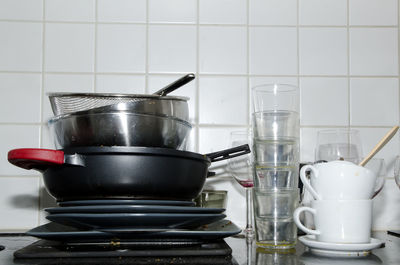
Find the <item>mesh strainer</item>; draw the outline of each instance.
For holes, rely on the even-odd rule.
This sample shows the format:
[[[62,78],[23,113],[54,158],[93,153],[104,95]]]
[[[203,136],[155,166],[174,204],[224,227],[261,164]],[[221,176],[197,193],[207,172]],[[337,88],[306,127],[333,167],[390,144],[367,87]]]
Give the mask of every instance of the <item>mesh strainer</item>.
[[[133,94],[123,94],[101,93],[48,93],[49,98],[53,112],[56,115],[66,114],[83,111],[120,103],[139,102],[149,100],[155,101],[160,100],[185,101],[189,99],[185,97],[177,97],[165,96],[169,93],[191,81],[195,78],[194,74],[188,74],[186,75],[151,95]]]

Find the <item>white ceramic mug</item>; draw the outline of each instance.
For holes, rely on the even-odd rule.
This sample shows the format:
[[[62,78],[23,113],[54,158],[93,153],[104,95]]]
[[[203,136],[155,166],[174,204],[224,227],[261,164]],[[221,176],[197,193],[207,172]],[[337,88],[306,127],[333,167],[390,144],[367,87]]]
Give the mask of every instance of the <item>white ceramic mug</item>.
[[[313,165],[307,165],[302,167],[300,173],[300,177],[305,187],[312,195],[316,200],[360,200],[371,199],[374,192],[376,174],[370,170],[347,161],[333,161],[325,163],[320,163]],[[307,177],[305,172],[311,170],[310,181]]]
[[[299,228],[308,234],[315,235],[317,240],[322,242],[341,243],[370,243],[372,219],[372,200],[315,200],[311,202],[311,207],[299,207],[294,212],[294,221]],[[303,212],[310,212],[314,216],[315,230],[305,227],[300,220],[300,214]]]

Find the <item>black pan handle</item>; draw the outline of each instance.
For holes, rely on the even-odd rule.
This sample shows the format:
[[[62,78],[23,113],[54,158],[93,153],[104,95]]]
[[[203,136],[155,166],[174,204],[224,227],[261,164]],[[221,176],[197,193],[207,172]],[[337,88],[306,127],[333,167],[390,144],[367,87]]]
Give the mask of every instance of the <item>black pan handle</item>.
[[[195,79],[195,75],[192,73],[184,76],[170,84],[154,93],[153,93],[154,95],[165,96],[180,87],[188,83],[194,79]]]
[[[211,153],[204,155],[209,158],[211,162],[215,162],[233,158],[239,156],[250,153],[251,152],[250,148],[248,144],[243,144],[245,145],[242,145],[224,150]]]

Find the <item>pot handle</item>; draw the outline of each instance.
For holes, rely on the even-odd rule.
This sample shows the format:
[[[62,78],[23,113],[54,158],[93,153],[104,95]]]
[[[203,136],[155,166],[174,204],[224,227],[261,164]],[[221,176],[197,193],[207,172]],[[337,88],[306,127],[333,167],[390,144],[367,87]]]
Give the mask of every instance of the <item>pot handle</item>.
[[[46,169],[50,166],[55,165],[60,165],[64,164],[64,152],[59,150],[44,149],[32,148],[24,148],[22,149],[15,149],[8,152],[8,161],[12,164],[18,167],[25,169],[35,169],[40,171],[44,171]]]
[[[227,149],[220,151],[207,154],[205,156],[209,158],[211,162],[215,162],[224,160],[250,153],[251,152],[250,148],[248,144],[244,144],[239,146]]]

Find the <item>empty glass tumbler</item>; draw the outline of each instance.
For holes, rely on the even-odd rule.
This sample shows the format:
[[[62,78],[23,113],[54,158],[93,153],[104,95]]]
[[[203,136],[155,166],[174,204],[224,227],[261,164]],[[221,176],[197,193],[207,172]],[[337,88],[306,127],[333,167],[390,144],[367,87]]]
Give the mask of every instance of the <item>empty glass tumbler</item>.
[[[254,187],[253,191],[256,237],[257,245],[264,248],[284,249],[294,247],[297,239],[297,229],[293,220],[293,212],[299,201],[298,180],[299,154],[299,137],[300,133],[299,118],[299,90],[296,86],[280,84],[259,85],[252,89],[252,94],[254,110],[252,117],[253,143],[253,171]]]

